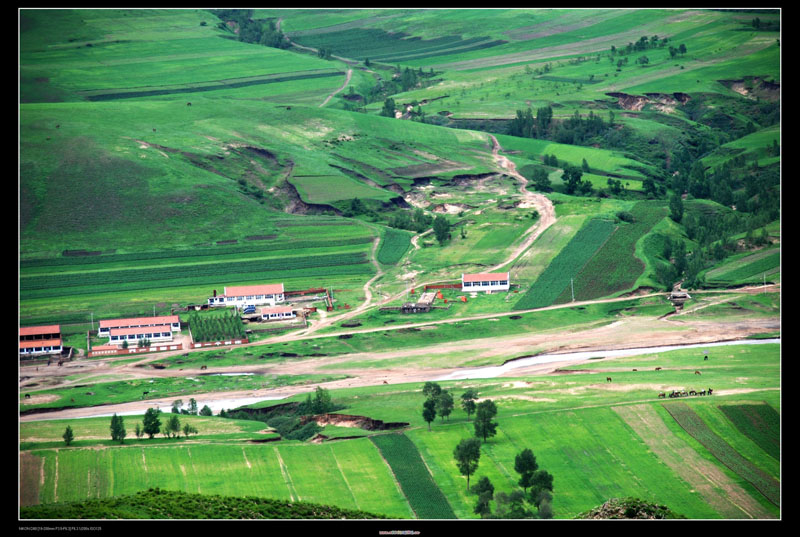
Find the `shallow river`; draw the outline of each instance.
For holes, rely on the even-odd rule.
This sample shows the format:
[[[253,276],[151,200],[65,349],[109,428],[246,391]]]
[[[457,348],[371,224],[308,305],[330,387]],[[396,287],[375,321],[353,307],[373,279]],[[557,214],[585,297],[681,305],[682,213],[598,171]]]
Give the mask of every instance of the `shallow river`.
[[[752,345],[776,343],[780,343],[780,338],[756,340],[742,340],[713,343],[662,346],[603,351],[599,350],[556,354],[544,354],[533,357],[514,360],[499,366],[490,366],[464,370],[459,370],[449,374],[432,380],[438,381],[494,378],[514,369],[553,362],[560,362],[571,361],[578,362],[592,358],[607,358],[627,356],[643,355],[676,350],[698,348],[703,354],[707,354],[709,349],[722,346],[739,345]],[[284,396],[266,397],[262,396],[254,397],[242,397],[220,400],[204,401],[201,394],[196,400],[199,410],[206,404],[216,414],[222,409],[230,409],[263,401],[284,399]],[[121,412],[117,415],[142,415],[141,409],[128,412]],[[171,412],[171,405],[161,405],[161,410],[165,413]],[[88,417],[100,417],[111,416],[111,413],[98,413]],[[188,396],[183,402],[188,404]],[[236,374],[222,374],[226,375],[238,375]],[[253,373],[241,373],[247,375]]]

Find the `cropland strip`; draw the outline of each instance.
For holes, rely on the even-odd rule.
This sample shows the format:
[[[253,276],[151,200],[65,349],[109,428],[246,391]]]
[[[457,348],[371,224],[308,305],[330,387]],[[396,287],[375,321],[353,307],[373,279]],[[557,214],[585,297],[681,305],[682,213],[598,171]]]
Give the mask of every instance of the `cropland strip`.
[[[780,461],[780,417],[776,410],[767,404],[748,404],[746,405],[723,405],[719,407],[729,420],[746,436],[752,440],[771,456]]]
[[[713,432],[703,420],[685,403],[674,403],[663,406],[683,429],[704,446],[722,463],[750,483],[775,505],[780,507],[780,483],[762,471],[744,458],[723,439]]]
[[[678,477],[699,493],[723,518],[730,519],[752,518],[757,519],[774,518],[759,503],[715,465],[705,459],[687,444],[671,432],[654,408],[649,404],[614,407],[614,411],[632,428],[652,451],[658,459],[668,465]]]
[[[405,496],[419,519],[453,519],[457,518],[446,498],[436,484],[426,466],[413,442],[403,434],[387,434],[383,435],[370,436],[371,440],[378,448],[395,475]]]
[[[156,87],[137,90],[124,89],[116,90],[98,90],[82,92],[81,95],[90,101],[104,101],[120,99],[150,97],[154,96],[193,93],[239,88],[257,85],[336,76],[345,74],[340,71],[314,71],[305,73],[284,73],[237,79],[224,80],[187,85]]]

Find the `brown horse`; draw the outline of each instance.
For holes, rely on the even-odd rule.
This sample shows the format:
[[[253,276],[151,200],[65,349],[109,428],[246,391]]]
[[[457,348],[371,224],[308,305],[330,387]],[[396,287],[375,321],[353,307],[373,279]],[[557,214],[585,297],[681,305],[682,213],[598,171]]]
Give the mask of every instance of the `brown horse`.
[[[202,365],[200,369],[202,370],[206,370],[207,369],[207,365]]]
[[[657,367],[656,366],[655,371],[659,371],[663,369],[661,367]]]
[[[606,382],[612,382],[612,381],[611,377],[607,377],[606,380]]]
[[[694,373],[696,375],[701,375],[701,372],[696,370]]]
[[[658,398],[666,398],[666,394],[664,393],[659,393],[658,396]]]

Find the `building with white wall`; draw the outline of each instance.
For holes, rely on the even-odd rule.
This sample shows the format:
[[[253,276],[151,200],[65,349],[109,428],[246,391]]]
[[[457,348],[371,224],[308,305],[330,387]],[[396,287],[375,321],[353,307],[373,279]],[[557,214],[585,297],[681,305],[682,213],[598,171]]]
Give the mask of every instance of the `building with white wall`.
[[[60,325],[49,325],[45,326],[19,327],[19,354],[24,355],[60,354],[63,349],[60,329]]]
[[[137,329],[158,327],[160,332],[161,327],[168,326],[171,332],[181,332],[180,318],[176,315],[166,316],[144,317],[106,320],[101,320],[99,323],[98,335],[101,337],[110,337],[112,329],[127,329],[132,328]],[[155,330],[150,331],[155,333]]]
[[[508,272],[502,273],[489,273],[467,274],[462,274],[462,292],[481,292],[508,291],[510,287],[510,276]]]
[[[239,308],[248,305],[267,305],[274,306],[285,301],[284,287],[281,282],[280,284],[272,284],[241,286],[225,286],[223,294],[219,295],[214,290],[214,295],[208,299],[209,306],[231,306]]]
[[[271,307],[265,307],[260,310],[261,319],[266,321],[291,319],[296,318],[296,312],[289,306],[273,306]]]

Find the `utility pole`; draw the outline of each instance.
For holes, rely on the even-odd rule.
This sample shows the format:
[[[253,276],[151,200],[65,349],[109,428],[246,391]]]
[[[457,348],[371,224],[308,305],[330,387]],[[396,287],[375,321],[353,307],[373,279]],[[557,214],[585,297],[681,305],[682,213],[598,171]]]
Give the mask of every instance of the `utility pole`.
[[[576,301],[575,300],[574,295],[574,291],[573,278],[571,278],[571,286],[572,302]]]

